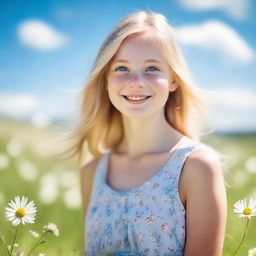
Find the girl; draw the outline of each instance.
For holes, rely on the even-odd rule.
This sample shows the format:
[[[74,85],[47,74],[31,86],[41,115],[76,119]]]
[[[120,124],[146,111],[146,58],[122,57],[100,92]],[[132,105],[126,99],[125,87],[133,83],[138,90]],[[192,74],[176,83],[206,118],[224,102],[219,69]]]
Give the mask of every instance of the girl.
[[[201,96],[203,91],[193,85],[180,49],[173,36],[172,29],[167,20],[162,14],[146,11],[140,11],[131,14],[120,21],[102,44],[84,90],[81,115],[81,125],[71,134],[75,142],[72,148],[82,159],[84,144],[92,158],[81,165],[81,182],[85,227],[85,255],[119,255],[222,256],[227,213],[225,184],[218,152],[198,140],[200,117],[204,115],[205,105]]]

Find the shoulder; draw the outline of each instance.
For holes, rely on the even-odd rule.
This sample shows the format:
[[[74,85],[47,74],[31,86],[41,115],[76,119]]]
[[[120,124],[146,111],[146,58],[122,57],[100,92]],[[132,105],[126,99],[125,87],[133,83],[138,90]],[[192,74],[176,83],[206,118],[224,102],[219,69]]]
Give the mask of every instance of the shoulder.
[[[215,150],[210,147],[201,145],[191,153],[184,165],[184,188],[186,196],[186,212],[187,238],[185,251],[185,255],[212,255],[221,255],[224,238],[227,213],[227,200],[221,164],[218,154]]]
[[[84,163],[80,166],[80,178],[81,192],[82,200],[83,212],[85,216],[89,204],[93,186],[93,182],[96,169],[99,159],[92,159]]]
[[[221,172],[221,162],[217,152],[212,148],[211,147],[204,144],[200,144],[193,152],[189,154],[188,158],[184,165],[184,169],[188,169],[193,170],[194,173],[201,173],[205,175],[207,175],[216,173]]]
[[[86,190],[91,190],[96,169],[99,159],[90,159],[90,160],[84,163],[80,166],[80,174],[81,184],[82,192],[84,192]]]
[[[83,163],[82,164],[80,167],[80,175],[82,176],[93,175],[97,166],[99,159],[97,158],[98,159],[92,158],[94,159],[91,159]]]
[[[192,184],[198,184],[197,189],[201,188],[201,192],[209,186],[213,186],[213,183],[219,181],[224,180],[221,162],[219,157],[216,151],[210,147],[204,144],[200,144],[192,153],[190,153],[187,159],[184,164],[182,173],[183,177],[185,193],[188,194],[196,187]]]

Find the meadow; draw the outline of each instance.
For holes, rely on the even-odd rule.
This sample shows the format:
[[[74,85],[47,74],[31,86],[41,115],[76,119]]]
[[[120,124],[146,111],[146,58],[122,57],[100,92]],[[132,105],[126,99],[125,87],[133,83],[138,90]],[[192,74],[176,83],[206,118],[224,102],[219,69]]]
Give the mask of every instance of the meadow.
[[[27,224],[19,230],[17,243],[25,251],[35,242],[35,238],[28,231],[29,229],[41,233],[43,226],[50,222],[56,223],[61,234],[57,237],[48,235],[46,243],[36,249],[34,255],[41,253],[50,256],[57,256],[82,255],[83,245],[83,220],[81,206],[79,172],[73,158],[67,161],[59,161],[55,155],[63,149],[62,136],[63,131],[55,127],[43,128],[35,127],[28,123],[4,119],[0,119],[0,236],[4,235],[6,241],[10,242],[13,236],[11,223],[5,219],[5,208],[10,200],[14,200],[15,196],[25,196],[34,201],[37,208],[35,224]],[[233,205],[238,200],[251,197],[256,198],[256,134],[229,135],[225,134],[212,134],[204,137],[202,141],[214,147],[227,157],[229,166],[225,176],[226,181],[230,186],[226,187],[228,202],[228,215],[223,256],[232,255],[242,237],[247,219],[238,217],[233,212]],[[248,255],[248,250],[256,246],[256,217],[251,219],[245,241],[237,255]],[[5,255],[4,248],[0,246],[0,255]]]

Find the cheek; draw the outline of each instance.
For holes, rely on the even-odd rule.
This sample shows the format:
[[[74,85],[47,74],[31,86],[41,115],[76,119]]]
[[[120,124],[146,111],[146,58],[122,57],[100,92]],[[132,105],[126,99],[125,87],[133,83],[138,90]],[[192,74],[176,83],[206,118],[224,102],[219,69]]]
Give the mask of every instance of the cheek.
[[[108,95],[110,100],[114,106],[115,106],[117,102],[117,98],[120,93],[120,91],[122,88],[123,83],[122,83],[118,77],[114,76],[109,76],[107,80],[108,86],[107,84],[108,91]]]
[[[156,78],[158,79],[154,79],[154,81],[152,81],[151,85],[152,89],[157,91],[158,93],[160,92],[164,92],[169,91],[169,81],[167,79],[163,78]]]
[[[112,90],[116,90],[120,89],[120,87],[124,85],[127,80],[128,79],[123,78],[125,77],[119,76],[110,76],[107,81],[108,81],[108,89]]]

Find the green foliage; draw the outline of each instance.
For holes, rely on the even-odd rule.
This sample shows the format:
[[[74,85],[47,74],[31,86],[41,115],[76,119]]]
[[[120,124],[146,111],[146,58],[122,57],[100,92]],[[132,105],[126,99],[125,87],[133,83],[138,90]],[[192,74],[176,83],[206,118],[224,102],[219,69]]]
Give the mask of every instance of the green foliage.
[[[9,164],[4,168],[0,168],[0,236],[3,235],[6,242],[10,245],[13,238],[13,232],[14,228],[11,224],[5,217],[5,208],[9,202],[17,196],[24,196],[28,197],[29,201],[33,200],[35,202],[37,209],[36,219],[34,224],[21,225],[19,233],[26,235],[18,236],[17,244],[26,252],[37,239],[30,234],[28,230],[32,230],[42,234],[43,226],[50,222],[56,223],[60,231],[60,237],[51,236],[47,237],[47,242],[39,246],[35,251],[35,255],[42,253],[49,255],[82,255],[83,245],[83,222],[81,209],[78,203],[74,204],[70,203],[73,198],[73,202],[79,201],[76,196],[80,191],[79,174],[74,161],[58,161],[54,155],[61,151],[61,144],[55,140],[60,140],[60,134],[50,129],[41,129],[33,127],[28,124],[5,120],[1,121],[0,132],[0,167],[3,156],[9,158]],[[4,255],[7,250],[0,245],[0,255]],[[15,147],[20,147],[20,154],[15,153]],[[31,163],[32,167],[28,165],[20,164],[25,161]],[[52,187],[57,184],[56,192]],[[48,173],[53,175],[47,178]],[[28,177],[30,171],[32,177]],[[12,151],[15,156],[10,155]],[[27,168],[27,172],[23,170]]]

